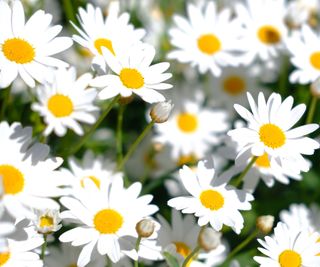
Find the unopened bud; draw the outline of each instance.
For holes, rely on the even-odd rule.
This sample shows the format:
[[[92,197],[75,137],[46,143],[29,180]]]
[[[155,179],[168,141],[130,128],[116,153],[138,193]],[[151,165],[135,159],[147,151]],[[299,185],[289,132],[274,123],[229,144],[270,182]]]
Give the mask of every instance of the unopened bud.
[[[159,102],[153,106],[150,112],[150,115],[153,121],[157,123],[163,123],[167,121],[174,105],[172,104],[171,100],[169,101]]]
[[[150,237],[153,233],[155,229],[155,224],[152,220],[148,219],[143,219],[137,223],[136,226],[136,230],[140,238],[141,237],[146,238]]]
[[[221,243],[221,238],[222,234],[219,232],[218,232],[211,228],[203,228],[205,229],[201,229],[201,230],[198,237],[198,243],[201,248],[205,251],[208,252],[218,247]]]
[[[319,98],[320,98],[320,77],[319,77],[311,84],[310,88],[311,90],[311,94],[316,97]]]
[[[37,229],[38,233],[45,234],[50,234],[59,230],[62,226],[60,223],[61,221],[60,214],[58,210],[47,210],[43,211],[40,210],[36,211],[36,216],[34,220],[34,224],[36,229]]]
[[[259,231],[266,235],[270,233],[272,231],[273,227],[274,220],[274,216],[268,215],[264,215],[266,216],[259,216],[256,221],[256,226]]]

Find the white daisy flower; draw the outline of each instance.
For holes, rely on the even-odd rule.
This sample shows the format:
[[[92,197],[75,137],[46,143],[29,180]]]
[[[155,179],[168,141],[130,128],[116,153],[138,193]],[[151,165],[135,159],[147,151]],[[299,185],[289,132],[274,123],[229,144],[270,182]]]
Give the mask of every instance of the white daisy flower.
[[[158,244],[163,247],[163,251],[167,251],[171,254],[176,257],[179,263],[182,264],[186,257],[194,250],[197,245],[198,236],[201,228],[197,225],[192,215],[187,215],[184,217],[178,212],[172,208],[171,217],[171,226],[162,216],[158,215],[158,218],[161,225],[161,228],[159,232]],[[222,242],[217,248],[208,253],[202,252],[198,255],[197,259],[193,259],[188,262],[188,267],[206,267],[219,266],[223,261],[225,259],[227,250],[225,245]],[[210,260],[211,265],[200,262],[202,260],[206,261]],[[213,262],[213,258],[215,259]]]
[[[96,112],[98,108],[92,104],[97,94],[96,89],[91,88],[87,88],[92,78],[92,74],[87,73],[76,79],[76,69],[72,67],[68,69],[61,68],[54,73],[54,80],[52,84],[47,84],[37,90],[37,95],[39,103],[32,103],[32,109],[40,113],[40,115],[44,117],[44,120],[47,126],[43,134],[47,136],[53,131],[59,136],[64,136],[69,128],[79,135],[83,135],[84,131],[78,121],[89,124],[93,124],[96,120]]]
[[[168,54],[168,58],[177,60],[183,63],[191,63],[192,66],[198,66],[200,73],[205,73],[209,70],[214,76],[220,76],[221,72],[221,67],[226,65],[233,66],[238,65],[238,59],[231,53],[239,49],[238,37],[241,30],[240,25],[237,20],[231,19],[231,10],[225,9],[218,13],[215,2],[211,1],[204,6],[203,13],[201,8],[189,3],[187,6],[188,20],[183,17],[176,15],[172,18],[177,26],[169,31],[171,42],[177,49]]]
[[[7,122],[0,122],[0,143],[3,153],[0,153],[0,174],[2,177],[4,192],[3,198],[2,198],[5,209],[14,217],[27,217],[31,218],[33,214],[30,209],[58,209],[60,205],[49,197],[57,197],[64,193],[64,189],[58,187],[65,184],[58,171],[54,171],[62,164],[62,158],[52,158],[48,157],[49,149],[47,145],[36,143],[30,146],[32,139],[32,131],[31,127],[24,128],[18,123],[14,123],[10,126]]]
[[[43,10],[39,10],[31,16],[29,20],[25,23],[25,16],[23,7],[21,1],[13,1],[12,9],[5,1],[0,1],[0,27],[2,31],[0,39],[0,88],[8,87],[18,75],[22,78],[27,85],[31,87],[35,87],[35,79],[42,84],[51,77],[49,67],[66,67],[68,64],[51,56],[67,49],[72,45],[72,39],[68,37],[56,37],[62,29],[62,26],[58,25],[51,27],[50,25],[52,18],[51,14],[46,14]]]
[[[90,262],[92,251],[97,249],[100,255],[106,255],[115,263],[120,260],[120,252],[127,254],[131,257],[137,258],[134,248],[135,244],[133,244],[124,237],[138,237],[135,229],[136,223],[144,217],[148,216],[156,212],[158,208],[154,205],[148,205],[152,199],[152,195],[138,196],[141,190],[141,183],[135,183],[125,190],[123,184],[123,180],[120,178],[112,181],[111,185],[98,189],[92,181],[88,179],[85,182],[86,189],[80,189],[76,195],[78,199],[67,197],[63,197],[59,200],[68,210],[61,213],[61,217],[74,220],[79,226],[66,232],[60,236],[60,241],[65,242],[72,242],[72,246],[78,246],[86,244],[80,254],[77,263],[79,267],[87,266],[85,265]]]
[[[116,57],[109,50],[102,48],[104,58],[111,69],[115,74],[103,75],[95,78],[91,83],[92,86],[103,88],[99,94],[100,99],[109,99],[119,94],[124,97],[129,97],[134,93],[141,97],[145,101],[149,103],[160,102],[165,100],[164,96],[155,90],[163,90],[170,89],[172,85],[163,82],[172,77],[171,73],[163,73],[169,68],[170,64],[166,62],[155,64],[150,66],[155,55],[155,49],[149,45],[140,43],[130,48],[114,47]]]
[[[317,240],[319,236],[317,233],[311,234],[307,231],[293,232],[285,224],[280,221],[274,229],[274,237],[265,236],[264,240],[258,239],[258,242],[263,246],[258,248],[259,251],[263,253],[267,257],[255,256],[254,260],[259,263],[261,267],[293,267],[306,266],[315,267],[320,266],[320,257],[316,255],[320,253],[320,244]]]
[[[306,107],[303,103],[292,109],[293,101],[293,97],[289,96],[283,102],[279,94],[273,93],[266,102],[263,93],[259,93],[258,102],[258,107],[249,92],[247,93],[249,104],[250,104],[251,112],[245,108],[237,104],[234,106],[239,115],[248,122],[247,127],[240,128],[229,131],[228,134],[232,139],[238,143],[240,147],[240,151],[236,157],[241,161],[246,161],[246,155],[262,156],[266,153],[271,156],[271,160],[277,160],[278,164],[292,168],[292,172],[299,173],[302,171],[308,171],[310,167],[310,163],[301,155],[312,155],[315,149],[319,149],[319,144],[314,140],[304,136],[320,128],[317,124],[311,124],[305,125],[292,129],[293,125],[297,123],[304,113]]]
[[[32,221],[33,224],[38,233],[43,234],[50,234],[57,231],[61,229],[62,225],[60,224],[61,220],[59,210],[51,210],[48,209],[44,210],[36,210],[35,212],[35,216]]]
[[[215,170],[206,168],[203,161],[199,161],[197,171],[193,172],[189,167],[185,166],[180,170],[180,177],[186,189],[192,196],[180,197],[174,198],[168,201],[168,205],[178,210],[182,210],[183,213],[195,213],[195,217],[199,217],[198,223],[201,227],[209,223],[215,231],[220,231],[223,225],[224,224],[230,227],[238,234],[240,233],[244,225],[244,220],[239,210],[250,210],[252,205],[248,202],[254,200],[253,196],[245,191],[236,189],[233,187],[221,182],[215,177]]]
[[[239,20],[242,22],[244,29],[242,32],[241,40],[245,54],[241,56],[244,64],[249,64],[258,57],[264,61],[278,56],[280,50],[284,48],[283,42],[286,38],[287,34],[287,29],[284,22],[285,13],[286,11],[285,0],[247,0],[245,5],[240,3],[235,6],[235,10]]]
[[[101,9],[98,7],[94,7],[90,4],[88,4],[86,10],[79,8],[79,14],[78,19],[82,28],[77,27],[74,23],[73,25],[79,33],[81,35],[73,35],[73,38],[76,42],[90,50],[90,52],[94,55],[93,64],[97,64],[105,70],[105,63],[102,51],[102,47],[107,49],[116,56],[114,48],[119,43],[128,47],[139,41],[145,34],[145,30],[141,29],[134,29],[133,25],[129,23],[130,17],[128,13],[122,13],[119,17],[119,3],[115,2],[109,3],[108,16],[104,19]]]
[[[304,25],[300,32],[296,32],[287,40],[286,44],[288,48],[292,55],[291,60],[292,64],[298,69],[292,72],[289,78],[291,83],[295,83],[306,84],[310,83],[316,80],[320,75],[320,34],[315,32],[308,26]]]

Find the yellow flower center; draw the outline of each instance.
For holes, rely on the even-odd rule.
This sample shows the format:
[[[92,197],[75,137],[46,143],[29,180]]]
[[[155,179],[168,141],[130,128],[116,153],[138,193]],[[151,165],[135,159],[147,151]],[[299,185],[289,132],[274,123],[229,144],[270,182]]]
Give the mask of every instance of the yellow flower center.
[[[259,167],[266,168],[270,168],[270,162],[268,156],[267,152],[266,154],[265,152],[263,155],[258,157],[255,162],[255,165]]]
[[[94,43],[95,48],[96,48],[100,55],[102,55],[102,47],[104,47],[108,49],[113,55],[115,55],[115,51],[114,53],[112,42],[108,39],[102,38],[98,38],[100,39],[96,39]]]
[[[205,208],[209,208],[211,210],[218,210],[222,208],[224,204],[224,198],[222,194],[217,191],[211,189],[203,191],[200,195],[200,199],[201,203]]]
[[[205,35],[201,35],[197,40],[197,44],[199,49],[202,53],[209,55],[212,55],[217,52],[221,49],[221,43],[219,39],[213,34],[203,34]]]
[[[97,231],[98,231],[102,234],[114,234],[122,227],[123,223],[123,217],[116,211],[112,209],[105,209],[100,211],[95,215],[94,220],[94,225]]]
[[[260,27],[257,34],[261,42],[268,45],[274,45],[280,42],[281,38],[281,35],[277,28],[276,28],[273,26],[269,25],[265,25],[265,26]]]
[[[183,242],[173,242],[176,247],[176,249],[177,253],[181,255],[184,259],[185,258],[192,252],[190,248]],[[189,267],[192,261],[192,259],[190,259],[187,264],[186,266]]]
[[[10,256],[10,252],[3,252],[1,253],[0,251],[0,266],[2,266],[9,260]]]
[[[318,70],[320,70],[320,51],[318,52],[314,52],[310,57],[310,62],[313,67]]]
[[[130,68],[123,68],[120,73],[120,79],[122,83],[125,87],[133,89],[137,89],[141,88],[144,84],[144,78],[138,70]]]
[[[88,176],[83,178],[82,178],[80,182],[82,187],[84,188],[84,180],[87,178],[91,180],[99,189],[100,187],[100,181],[97,177],[93,176]]]
[[[284,145],[286,140],[286,137],[283,131],[276,125],[269,123],[261,126],[259,131],[260,139],[264,144],[265,145],[271,148],[275,149],[280,147]]]
[[[177,123],[180,130],[187,133],[191,133],[196,131],[198,127],[198,121],[197,117],[193,114],[189,113],[182,113],[177,116]]]
[[[237,76],[231,76],[229,77],[223,81],[223,88],[225,92],[233,96],[235,96],[241,94],[245,89],[245,82],[241,77]]]
[[[16,168],[14,166],[10,165],[0,165],[0,176],[2,176],[3,185],[3,189],[5,194],[11,194],[13,195],[18,193],[22,191],[24,187],[25,182],[23,174]]]
[[[53,95],[48,101],[47,105],[49,110],[54,116],[59,118],[69,116],[73,111],[73,104],[70,98],[67,96],[59,94],[55,94],[57,95]]]
[[[18,64],[24,64],[29,63],[33,61],[35,57],[35,51],[32,45],[26,41],[22,39],[18,38],[10,38],[12,39],[8,39],[3,43],[2,48],[3,53],[7,59]]]
[[[53,218],[49,216],[45,215],[46,216],[41,216],[40,219],[40,227],[49,227],[53,226],[54,222]]]
[[[197,158],[194,154],[189,154],[187,155],[180,155],[180,156],[177,163],[178,166],[188,165],[192,165],[196,164],[198,159]]]
[[[300,255],[296,252],[292,250],[284,250],[279,256],[278,260],[281,267],[300,267],[302,263],[302,260]]]

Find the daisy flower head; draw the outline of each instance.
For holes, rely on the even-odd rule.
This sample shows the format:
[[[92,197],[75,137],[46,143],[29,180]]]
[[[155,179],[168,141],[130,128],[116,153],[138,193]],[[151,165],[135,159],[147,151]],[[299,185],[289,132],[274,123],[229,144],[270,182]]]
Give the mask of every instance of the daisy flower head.
[[[258,239],[258,242],[263,246],[257,249],[266,256],[255,256],[254,260],[259,263],[261,267],[291,267],[308,266],[313,267],[320,266],[320,257],[318,256],[320,252],[320,243],[318,242],[319,234],[315,233],[311,234],[307,231],[301,231],[299,232],[291,231],[286,224],[279,222],[274,229],[274,234],[272,237],[266,236],[264,240]]]
[[[102,48],[104,58],[114,74],[109,74],[96,77],[91,83],[92,86],[102,88],[98,95],[100,99],[109,99],[119,94],[123,97],[128,97],[134,94],[138,95],[145,101],[149,103],[161,102],[165,100],[165,97],[156,90],[163,90],[170,89],[172,85],[163,82],[172,77],[172,73],[164,73],[169,68],[170,64],[166,62],[159,63],[152,65],[151,64],[155,55],[155,50],[151,45],[140,43],[129,48],[125,48],[122,46],[114,46],[116,57],[109,50]]]
[[[63,160],[60,158],[49,157],[49,146],[34,142],[31,146],[32,136],[32,127],[23,128],[19,123],[14,123],[10,125],[6,122],[0,122],[0,145],[5,153],[0,153],[0,173],[3,182],[4,194],[2,200],[5,208],[14,218],[23,217],[32,218],[33,214],[31,209],[59,209],[59,204],[50,198],[63,195],[65,190],[59,187],[65,185],[64,180],[56,169],[61,165]]]
[[[309,124],[291,129],[299,120],[304,114],[306,107],[303,103],[293,108],[293,98],[291,95],[282,101],[281,96],[276,93],[271,94],[266,102],[264,95],[260,92],[257,105],[250,93],[247,93],[248,99],[250,106],[251,112],[242,106],[235,104],[234,107],[237,112],[248,124],[246,127],[239,128],[229,131],[228,134],[233,140],[239,143],[240,149],[236,159],[240,161],[246,160],[246,156],[261,156],[267,153],[273,160],[277,160],[280,165],[287,165],[293,172],[308,171],[310,167],[310,163],[301,155],[312,155],[315,150],[319,148],[319,144],[314,140],[304,136],[313,132],[320,127],[316,124]]]
[[[133,25],[129,23],[130,15],[126,12],[119,15],[119,3],[113,1],[109,5],[107,18],[104,18],[101,8],[92,6],[91,4],[87,4],[86,10],[82,8],[79,8],[79,13],[78,17],[81,27],[80,28],[74,24],[73,25],[80,35],[73,35],[73,39],[78,43],[89,50],[94,56],[92,63],[99,65],[102,69],[106,70],[106,63],[103,56],[103,48],[108,49],[113,55],[117,55],[114,49],[115,45],[121,44],[130,47],[140,40],[145,34],[145,30],[141,29],[134,29]]]
[[[132,257],[137,258],[137,254],[133,252],[135,244],[126,239],[126,237],[138,237],[135,228],[137,223],[143,218],[155,213],[158,209],[155,205],[150,205],[152,198],[151,194],[138,197],[141,190],[141,183],[133,183],[129,188],[125,189],[123,183],[123,179],[118,178],[112,181],[110,185],[104,187],[99,190],[91,180],[86,180],[86,189],[80,189],[76,195],[77,199],[70,197],[63,197],[59,200],[68,209],[60,214],[63,219],[71,219],[79,225],[75,228],[71,229],[60,236],[60,241],[65,242],[70,242],[74,246],[85,245],[80,253],[77,264],[82,267],[89,263],[93,251],[97,250],[100,255],[106,255],[114,262],[118,262],[120,259],[121,252],[127,254]]]
[[[200,6],[196,6],[190,3],[187,6],[188,19],[181,16],[175,15],[174,20],[176,27],[170,29],[169,33],[172,45],[178,49],[168,53],[168,58],[177,60],[183,63],[189,63],[193,66],[198,66],[200,74],[209,71],[215,76],[221,76],[221,66],[234,66],[238,65],[238,61],[232,53],[238,50],[239,45],[237,42],[238,34],[241,29],[240,25],[237,20],[231,19],[231,10],[225,9],[220,12],[217,11],[217,7],[215,2],[211,1],[204,6],[203,11]]]
[[[244,225],[244,220],[239,210],[251,210],[251,205],[249,202],[253,200],[253,196],[245,191],[236,189],[233,187],[219,181],[214,175],[216,170],[207,168],[204,162],[200,161],[198,164],[196,172],[193,172],[189,167],[185,166],[180,170],[180,176],[183,184],[188,192],[192,196],[177,197],[168,201],[168,205],[178,210],[182,210],[182,213],[194,213],[197,218],[199,216],[198,223],[201,227],[209,223],[215,231],[220,231],[224,224],[232,228],[235,233],[239,234]]]
[[[84,74],[77,79],[76,74],[76,69],[72,67],[68,69],[62,68],[55,71],[54,76],[54,82],[46,84],[37,90],[38,103],[33,103],[32,108],[33,110],[38,112],[44,119],[47,126],[44,132],[44,135],[48,136],[53,130],[57,136],[64,136],[69,128],[79,135],[83,135],[84,131],[79,122],[83,122],[89,124],[93,124],[96,120],[96,114],[99,108],[93,105],[93,103],[97,95],[96,89],[87,87],[92,79],[92,75],[88,73]]]
[[[0,27],[2,31],[0,39],[0,88],[8,87],[18,75],[22,78],[27,85],[31,87],[35,87],[35,80],[41,83],[43,83],[51,77],[50,72],[50,67],[66,67],[68,64],[51,56],[69,48],[72,44],[72,39],[68,37],[56,37],[62,29],[60,25],[50,26],[53,17],[49,14],[46,14],[43,10],[39,10],[31,16],[27,22],[25,22],[25,16],[23,7],[21,1],[14,0],[11,8],[5,1],[0,1]]]
[[[286,9],[285,0],[247,0],[245,4],[240,3],[236,4],[235,9],[238,19],[242,23],[243,29],[241,39],[241,44],[244,51],[244,55],[242,55],[242,63],[249,65],[254,59],[259,58],[264,61],[268,61],[269,59],[277,57],[280,51],[284,49],[284,41],[287,35],[287,29],[284,20]]]
[[[292,55],[290,59],[292,63],[297,69],[292,72],[289,78],[291,83],[307,84],[315,81],[320,75],[320,36],[319,32],[316,32],[311,29],[310,26],[304,25],[299,32],[295,32],[286,42],[288,49]]]
[[[51,210],[47,209],[45,210],[36,210],[34,219],[32,221],[33,224],[38,233],[43,234],[50,234],[59,230],[62,226],[60,223],[61,221],[60,214],[58,210]]]

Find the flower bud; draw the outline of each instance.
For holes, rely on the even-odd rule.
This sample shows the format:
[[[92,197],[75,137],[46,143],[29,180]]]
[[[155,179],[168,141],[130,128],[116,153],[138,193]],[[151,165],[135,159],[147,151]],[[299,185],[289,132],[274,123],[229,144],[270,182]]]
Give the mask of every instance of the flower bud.
[[[209,227],[210,228],[206,228],[202,229],[201,230],[198,237],[198,243],[201,248],[205,251],[208,252],[218,247],[221,243],[221,238],[222,234]]]
[[[138,233],[139,237],[147,238],[150,237],[153,233],[155,229],[155,224],[152,220],[148,219],[143,219],[137,223],[136,226],[136,232]]]
[[[172,104],[171,100],[169,101],[159,102],[153,106],[150,112],[151,119],[155,122],[158,123],[163,123],[167,121],[174,105]]]
[[[311,94],[316,97],[319,98],[320,98],[320,77],[318,77],[310,86]]]
[[[45,234],[50,234],[59,230],[62,226],[63,225],[59,224],[61,221],[58,210],[46,210],[44,211],[36,211],[36,216],[34,221],[33,219],[33,222],[38,233]]]
[[[271,232],[273,228],[274,218],[274,217],[270,215],[267,215],[263,216],[259,216],[256,221],[256,226],[258,230],[262,233],[266,235]]]

